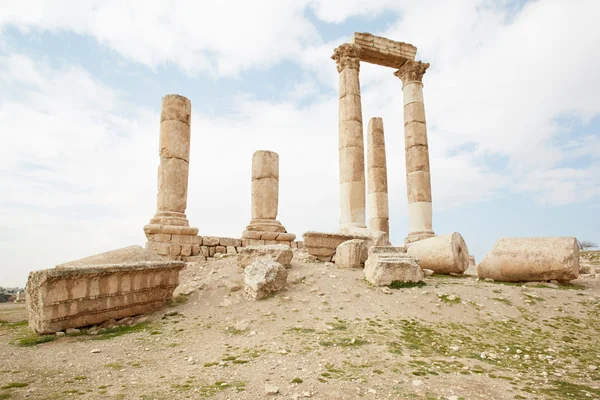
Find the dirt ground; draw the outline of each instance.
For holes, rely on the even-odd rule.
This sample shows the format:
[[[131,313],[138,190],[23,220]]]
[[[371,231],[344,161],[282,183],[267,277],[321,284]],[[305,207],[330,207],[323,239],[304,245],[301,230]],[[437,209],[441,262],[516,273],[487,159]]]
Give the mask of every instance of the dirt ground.
[[[330,263],[314,262],[298,251],[289,272],[287,289],[263,301],[250,302],[242,297],[243,276],[233,257],[192,264],[183,271],[176,298],[166,308],[148,316],[148,321],[93,334],[85,331],[64,336],[34,337],[25,323],[26,311],[23,304],[2,304],[0,310],[0,355],[3,362],[0,373],[0,399],[191,399],[202,398],[227,399],[358,399],[600,399],[600,280],[590,275],[564,286],[546,283],[525,285],[478,281],[475,277],[432,276],[425,279],[425,286],[399,289],[373,288],[363,278],[363,270],[340,270]]]

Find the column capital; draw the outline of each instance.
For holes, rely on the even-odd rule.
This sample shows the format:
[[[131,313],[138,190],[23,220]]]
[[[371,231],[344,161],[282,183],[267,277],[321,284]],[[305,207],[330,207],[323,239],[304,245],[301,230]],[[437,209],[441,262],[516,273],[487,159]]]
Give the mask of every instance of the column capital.
[[[345,68],[349,68],[359,70],[360,68],[360,56],[362,51],[361,47],[355,44],[345,43],[336,48],[331,58],[337,62],[337,68],[338,72],[342,72]]]
[[[411,61],[409,60],[393,74],[402,80],[403,84],[406,84],[413,81],[422,82],[423,76],[430,65],[429,63],[424,63],[420,61]]]

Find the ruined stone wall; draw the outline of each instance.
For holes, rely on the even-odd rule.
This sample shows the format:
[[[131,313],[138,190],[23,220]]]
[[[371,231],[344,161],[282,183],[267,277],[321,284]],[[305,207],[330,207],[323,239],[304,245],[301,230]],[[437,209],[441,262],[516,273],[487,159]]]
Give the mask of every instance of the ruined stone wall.
[[[147,248],[156,254],[167,257],[185,261],[195,261],[194,257],[200,256],[209,257],[213,257],[217,254],[237,254],[239,249],[246,246],[277,244],[281,244],[288,245],[292,248],[303,248],[303,242],[291,241],[264,240],[252,239],[240,239],[224,237],[208,236],[197,236],[170,234],[156,234],[147,243]],[[182,241],[188,242],[182,245]]]

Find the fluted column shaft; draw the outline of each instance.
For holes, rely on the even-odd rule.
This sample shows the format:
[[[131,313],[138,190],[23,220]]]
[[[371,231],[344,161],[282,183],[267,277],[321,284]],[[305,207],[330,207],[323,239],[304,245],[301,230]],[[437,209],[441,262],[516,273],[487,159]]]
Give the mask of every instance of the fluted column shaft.
[[[408,205],[409,233],[404,243],[411,243],[435,235],[432,229],[432,204],[429,157],[425,113],[423,97],[423,89],[422,78],[430,64],[417,61],[408,61],[394,74],[402,80],[403,85],[404,115],[406,178]]]
[[[370,118],[368,126],[367,143],[367,169],[368,207],[368,228],[379,231],[383,231],[389,235],[388,184],[387,181],[387,171],[384,132],[382,118],[378,117]]]
[[[348,227],[358,227],[365,228],[366,209],[363,126],[359,76],[361,47],[354,44],[343,44],[335,49],[332,59],[336,61],[339,74],[339,165],[340,187],[340,225],[342,229]]]

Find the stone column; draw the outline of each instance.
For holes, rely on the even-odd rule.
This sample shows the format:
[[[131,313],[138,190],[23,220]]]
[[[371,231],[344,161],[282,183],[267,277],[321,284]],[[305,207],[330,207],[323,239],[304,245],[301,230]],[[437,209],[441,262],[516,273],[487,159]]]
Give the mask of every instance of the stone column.
[[[382,231],[389,235],[388,185],[387,182],[387,172],[384,134],[382,117],[375,117],[370,119],[368,126],[367,145],[367,159],[368,207],[369,213],[368,228],[373,230]]]
[[[424,107],[422,77],[430,64],[417,61],[407,61],[394,75],[400,78],[403,84],[405,145],[406,177],[408,204],[409,233],[405,241],[405,245],[436,235],[432,229],[432,204],[429,160],[426,123]]]
[[[190,127],[191,103],[187,98],[177,95],[165,95],[162,100],[159,149],[160,163],[158,170],[158,180],[157,211],[150,223],[171,225],[190,226],[186,216],[189,162],[190,148]]]
[[[246,245],[257,245],[283,243],[289,245],[291,241],[295,241],[295,234],[287,233],[286,229],[280,222],[276,220],[278,212],[279,168],[279,157],[277,153],[271,151],[259,150],[254,153],[252,161],[252,189],[251,204],[252,220],[243,233],[242,237],[247,241]]]
[[[158,170],[158,181],[157,210],[149,225],[145,225],[144,229],[148,242],[146,247],[157,254],[176,259],[199,254],[200,250],[201,238],[197,237],[198,229],[190,227],[185,213],[187,205],[188,178],[190,151],[190,130],[191,104],[190,100],[180,95],[171,94],[163,97],[160,120],[160,135],[159,146],[160,164]]]
[[[339,163],[340,185],[340,204],[341,210],[340,225],[341,229],[354,227],[365,228],[365,182],[364,159],[364,146],[359,73],[361,47],[354,44],[343,44],[336,48],[332,57],[336,61],[339,74]]]

